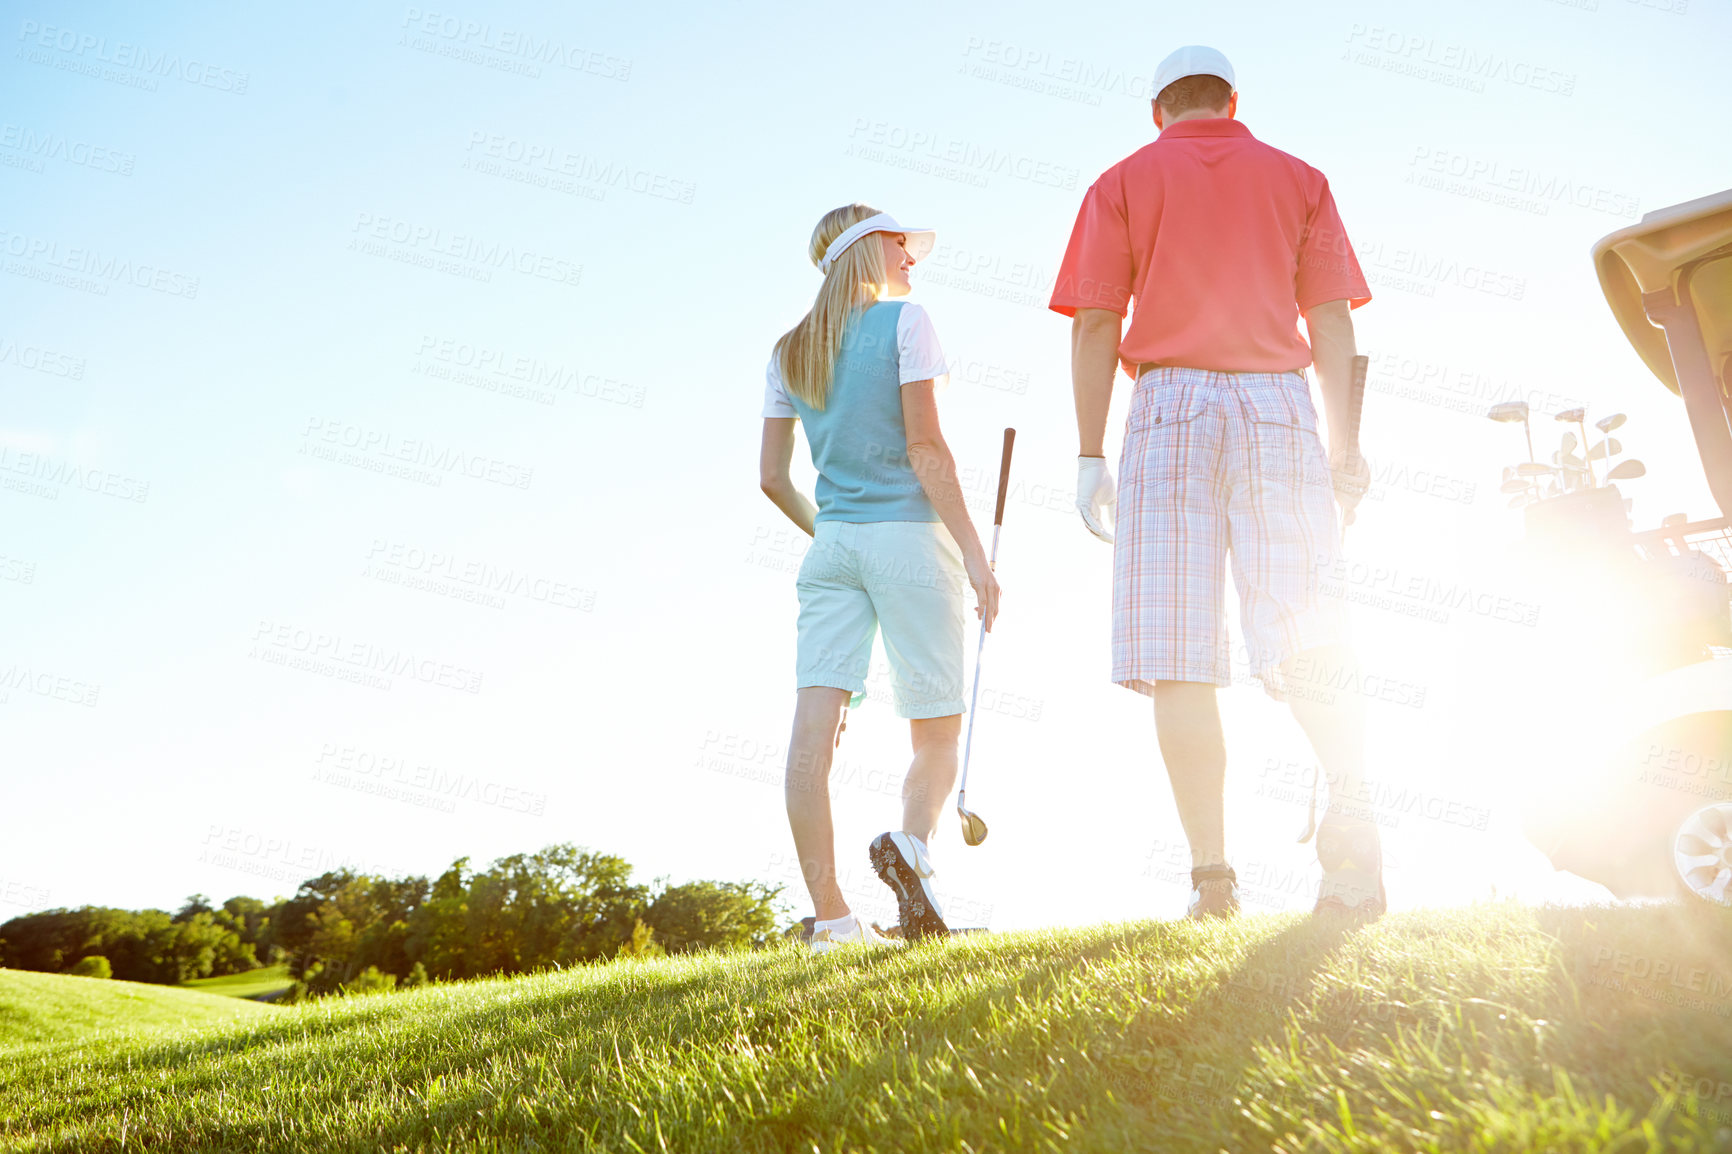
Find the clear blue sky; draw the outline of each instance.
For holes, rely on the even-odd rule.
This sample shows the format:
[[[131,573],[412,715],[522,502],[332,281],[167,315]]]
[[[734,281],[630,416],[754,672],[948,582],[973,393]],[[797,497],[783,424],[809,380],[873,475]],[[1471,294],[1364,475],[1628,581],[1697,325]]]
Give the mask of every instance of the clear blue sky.
[[[7,4],[0,86],[0,728],[0,918],[57,904],[175,905],[186,893],[274,895],[335,864],[420,873],[567,839],[622,854],[650,876],[793,879],[777,775],[791,711],[797,538],[754,483],[763,363],[817,285],[802,249],[819,214],[857,198],[939,231],[939,246],[913,279],[955,364],[945,430],[986,511],[1001,428],[1019,429],[1016,489],[1000,559],[1005,615],[989,646],[971,798],[994,837],[970,851],[947,828],[936,848],[955,922],[1011,927],[1173,913],[1182,903],[1176,822],[1145,701],[1107,683],[1109,555],[1070,511],[1074,449],[1065,322],[1040,308],[1082,192],[1099,172],[1150,139],[1147,77],[1173,46],[1209,42],[1232,58],[1251,131],[1326,171],[1377,298],[1355,316],[1373,367],[1364,436],[1380,481],[1355,530],[1363,657],[1411,701],[1372,706],[1373,776],[1423,801],[1387,837],[1395,904],[1594,894],[1553,876],[1520,839],[1515,779],[1556,774],[1566,734],[1539,732],[1486,691],[1488,667],[1538,652],[1539,629],[1460,609],[1431,621],[1391,588],[1453,586],[1517,597],[1506,555],[1519,527],[1495,488],[1520,434],[1476,415],[1506,396],[1631,414],[1623,439],[1652,471],[1630,491],[1638,524],[1711,511],[1678,404],[1647,375],[1609,319],[1586,258],[1591,241],[1652,209],[1722,189],[1731,21],[1704,0],[1481,1],[1459,5],[1218,3],[1187,16],[1149,5],[878,5],[847,27],[834,10],[787,4],[362,6]],[[1312,760],[1285,712],[1245,686],[1224,695],[1232,762],[1232,850],[1263,909],[1309,905],[1296,789]],[[894,823],[906,732],[880,700],[850,718],[836,798],[846,883],[881,904],[864,864],[866,839]]]

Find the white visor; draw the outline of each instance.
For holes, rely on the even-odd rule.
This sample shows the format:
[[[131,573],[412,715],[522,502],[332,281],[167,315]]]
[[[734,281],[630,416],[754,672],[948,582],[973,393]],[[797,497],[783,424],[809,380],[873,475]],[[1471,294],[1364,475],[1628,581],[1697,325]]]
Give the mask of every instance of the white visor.
[[[914,260],[919,261],[929,254],[935,242],[935,230],[902,227],[889,213],[880,213],[857,223],[838,236],[828,247],[819,265],[820,271],[827,275],[837,259],[859,238],[873,232],[902,233],[906,238],[906,249]]]

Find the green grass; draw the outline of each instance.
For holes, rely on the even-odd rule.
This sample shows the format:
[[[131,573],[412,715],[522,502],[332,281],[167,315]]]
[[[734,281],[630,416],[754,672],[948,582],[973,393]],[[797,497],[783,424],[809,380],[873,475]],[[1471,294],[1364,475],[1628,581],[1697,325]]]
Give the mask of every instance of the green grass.
[[[236,998],[268,1000],[288,989],[292,983],[287,964],[256,968],[252,970],[226,976],[192,980],[184,983],[182,988],[195,989],[204,993]]]
[[[1732,1061],[1732,915],[1705,906],[1542,911],[1502,903],[1452,911],[1404,913],[1361,928],[1284,915],[1208,925],[1145,922],[1075,930],[972,936],[908,951],[713,955],[604,966],[272,1009],[242,1020],[162,1034],[19,1046],[0,1054],[0,1150],[489,1151],[1357,1150],[1703,1150],[1732,1148]]]
[[[70,1042],[81,1045],[117,1035],[243,1022],[271,1012],[268,1008],[202,993],[157,985],[0,969],[0,1060],[5,1060],[7,1047],[26,1044]]]

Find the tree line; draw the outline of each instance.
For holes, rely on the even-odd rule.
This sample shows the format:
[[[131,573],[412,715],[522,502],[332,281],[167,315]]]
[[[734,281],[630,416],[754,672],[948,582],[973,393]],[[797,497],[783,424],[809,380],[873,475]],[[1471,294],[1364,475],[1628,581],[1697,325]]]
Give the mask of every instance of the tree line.
[[[90,906],[26,914],[0,925],[0,967],[172,984],[287,962],[300,994],[316,994],[528,971],[635,955],[762,946],[775,936],[777,887],[758,882],[633,883],[631,864],[615,856],[560,843],[534,853],[503,856],[481,871],[461,857],[437,877],[387,878],[339,868],[302,882],[293,896],[270,903],[238,895],[217,906],[195,894],[175,913]]]

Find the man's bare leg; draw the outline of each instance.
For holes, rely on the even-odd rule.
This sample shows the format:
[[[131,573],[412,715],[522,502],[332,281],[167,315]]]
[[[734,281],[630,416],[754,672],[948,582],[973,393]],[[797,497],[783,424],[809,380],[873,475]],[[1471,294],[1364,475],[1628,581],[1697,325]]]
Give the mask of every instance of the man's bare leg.
[[[849,916],[850,910],[837,881],[828,781],[842,709],[850,699],[849,691],[825,687],[799,688],[785,783],[786,806],[797,853],[818,921],[828,921]]]
[[[1215,685],[1177,681],[1155,682],[1154,707],[1158,744],[1169,776],[1178,813],[1188,841],[1193,867],[1223,865],[1226,860],[1224,849],[1224,783],[1226,758]]]
[[[1381,912],[1384,902],[1381,878],[1381,844],[1372,806],[1364,795],[1364,698],[1356,689],[1355,657],[1343,646],[1314,649],[1287,661],[1281,669],[1288,682],[1290,710],[1309,738],[1328,786],[1325,810],[1317,831],[1318,860],[1325,870],[1318,895],[1320,912],[1330,903]]]
[[[1318,759],[1327,790],[1324,814],[1338,821],[1365,821],[1371,812],[1363,796],[1365,712],[1363,696],[1352,689],[1354,656],[1343,646],[1330,646],[1310,650],[1286,661],[1280,669],[1288,688],[1288,707],[1306,735]]]

